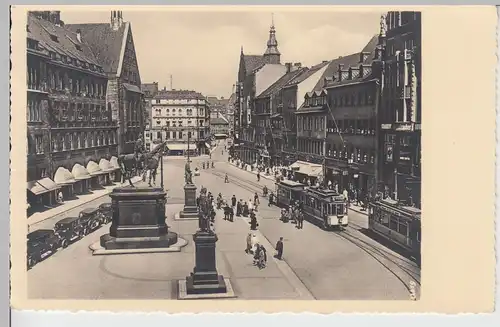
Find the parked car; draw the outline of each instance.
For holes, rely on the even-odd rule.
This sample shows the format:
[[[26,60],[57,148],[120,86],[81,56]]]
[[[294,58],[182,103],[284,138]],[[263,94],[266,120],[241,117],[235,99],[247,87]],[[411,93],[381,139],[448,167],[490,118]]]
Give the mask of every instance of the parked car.
[[[85,235],[96,230],[97,229],[102,225],[101,221],[101,217],[100,217],[98,208],[86,208],[81,211],[80,210],[79,216],[82,220],[83,223],[83,221],[87,221],[87,228],[85,231]]]
[[[57,234],[53,230],[45,229],[41,229],[32,232],[27,235],[27,268],[29,269],[37,263],[41,261],[50,255],[56,252],[59,247],[59,239]]]
[[[99,206],[99,214],[101,221],[102,224],[106,224],[112,221],[112,204],[110,203],[104,203]]]
[[[54,228],[60,240],[60,246],[64,248],[68,247],[70,243],[85,236],[88,229],[87,225],[88,221],[81,217],[69,217],[62,219],[56,223]]]

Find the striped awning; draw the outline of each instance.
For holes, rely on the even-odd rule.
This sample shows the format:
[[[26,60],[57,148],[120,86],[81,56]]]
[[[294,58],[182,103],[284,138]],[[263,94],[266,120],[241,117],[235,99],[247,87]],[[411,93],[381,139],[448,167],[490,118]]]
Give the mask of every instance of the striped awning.
[[[82,180],[89,179],[92,177],[89,173],[83,166],[79,164],[75,164],[73,167],[71,172],[75,179],[76,180]]]
[[[187,151],[188,149],[188,144],[186,143],[170,143],[166,145],[168,149],[168,150],[175,151]],[[189,146],[189,150],[196,150],[196,145],[194,144],[190,144]]]
[[[54,182],[58,185],[69,185],[75,183],[76,181],[73,175],[67,169],[63,167],[59,167],[56,172],[54,176]]]
[[[323,168],[322,165],[301,161],[297,161],[291,165],[290,166],[291,169],[300,173],[307,175],[311,177],[317,177],[321,175],[322,175]]]
[[[33,181],[28,181],[27,184],[27,189],[33,193],[33,194],[38,195],[53,191],[54,191],[60,188],[55,182],[50,179],[50,178],[47,177],[42,179]]]

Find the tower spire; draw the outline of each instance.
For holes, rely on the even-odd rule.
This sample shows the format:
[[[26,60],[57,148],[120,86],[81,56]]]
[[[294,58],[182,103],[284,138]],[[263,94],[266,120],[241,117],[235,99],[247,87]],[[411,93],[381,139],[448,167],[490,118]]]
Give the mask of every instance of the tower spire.
[[[267,42],[267,48],[264,54],[264,57],[266,61],[266,63],[273,64],[280,64],[280,53],[278,49],[278,43],[276,39],[276,30],[274,24],[274,15],[272,12],[272,19],[269,34],[269,38]]]

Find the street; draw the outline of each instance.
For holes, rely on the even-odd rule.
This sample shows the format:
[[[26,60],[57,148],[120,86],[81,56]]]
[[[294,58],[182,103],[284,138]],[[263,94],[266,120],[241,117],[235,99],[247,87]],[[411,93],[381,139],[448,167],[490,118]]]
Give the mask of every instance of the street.
[[[267,199],[262,198],[257,215],[259,226],[257,236],[268,252],[268,266],[261,270],[252,265],[252,257],[244,253],[246,236],[250,231],[248,219],[236,217],[233,223],[223,220],[222,210],[217,213],[215,228],[219,238],[217,245],[217,265],[219,273],[230,279],[238,299],[307,299],[332,300],[409,300],[408,283],[413,279],[420,283],[420,269],[411,261],[371,239],[362,232],[367,223],[367,216],[351,210],[349,218],[352,225],[343,232],[325,231],[316,226],[306,222],[303,229],[297,229],[294,224],[281,222],[279,208],[267,206]],[[191,273],[194,265],[194,249],[192,238],[198,224],[195,220],[181,221],[173,218],[182,209],[185,159],[164,157],[164,184],[168,191],[167,222],[171,230],[189,242],[180,252],[94,256],[88,247],[109,230],[109,224],[44,260],[28,271],[28,293],[29,298],[76,299],[173,299],[177,297],[176,281],[184,278]],[[255,175],[230,165],[222,145],[214,150],[211,159],[192,158],[192,169],[198,166],[202,173],[193,179],[199,191],[203,185],[216,197],[219,192],[228,199],[233,195],[247,202],[256,191],[261,196],[263,185],[274,191],[274,182],[263,177],[258,183]],[[284,255],[282,261],[273,258],[275,245],[279,237],[284,237]],[[33,228],[51,228],[54,222],[50,219],[37,224]],[[110,201],[108,195],[85,205],[95,207],[101,203]],[[215,161],[215,168],[201,169],[202,161]],[[64,214],[68,216],[77,214],[79,208]],[[226,172],[230,183],[223,183]]]

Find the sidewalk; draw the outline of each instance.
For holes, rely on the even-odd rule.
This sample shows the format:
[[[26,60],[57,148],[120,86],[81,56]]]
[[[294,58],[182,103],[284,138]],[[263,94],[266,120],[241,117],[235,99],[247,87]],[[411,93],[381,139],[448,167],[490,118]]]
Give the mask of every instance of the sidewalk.
[[[41,222],[45,220],[73,209],[74,209],[87,203],[107,195],[116,187],[128,185],[128,181],[125,182],[107,186],[104,186],[104,189],[95,191],[91,194],[79,195],[78,199],[70,200],[54,208],[47,210],[43,212],[37,212],[32,215],[28,218],[28,226],[30,226]],[[132,182],[136,183],[142,180],[141,176],[136,176],[132,178]]]
[[[233,162],[228,162],[228,163],[236,168],[237,168],[243,171],[247,171],[247,172],[252,174],[257,175],[257,170],[251,171],[249,166],[246,170],[239,167]],[[275,180],[274,176],[272,175],[266,175],[265,173],[261,173],[261,178],[264,178],[270,180],[274,182]]]

